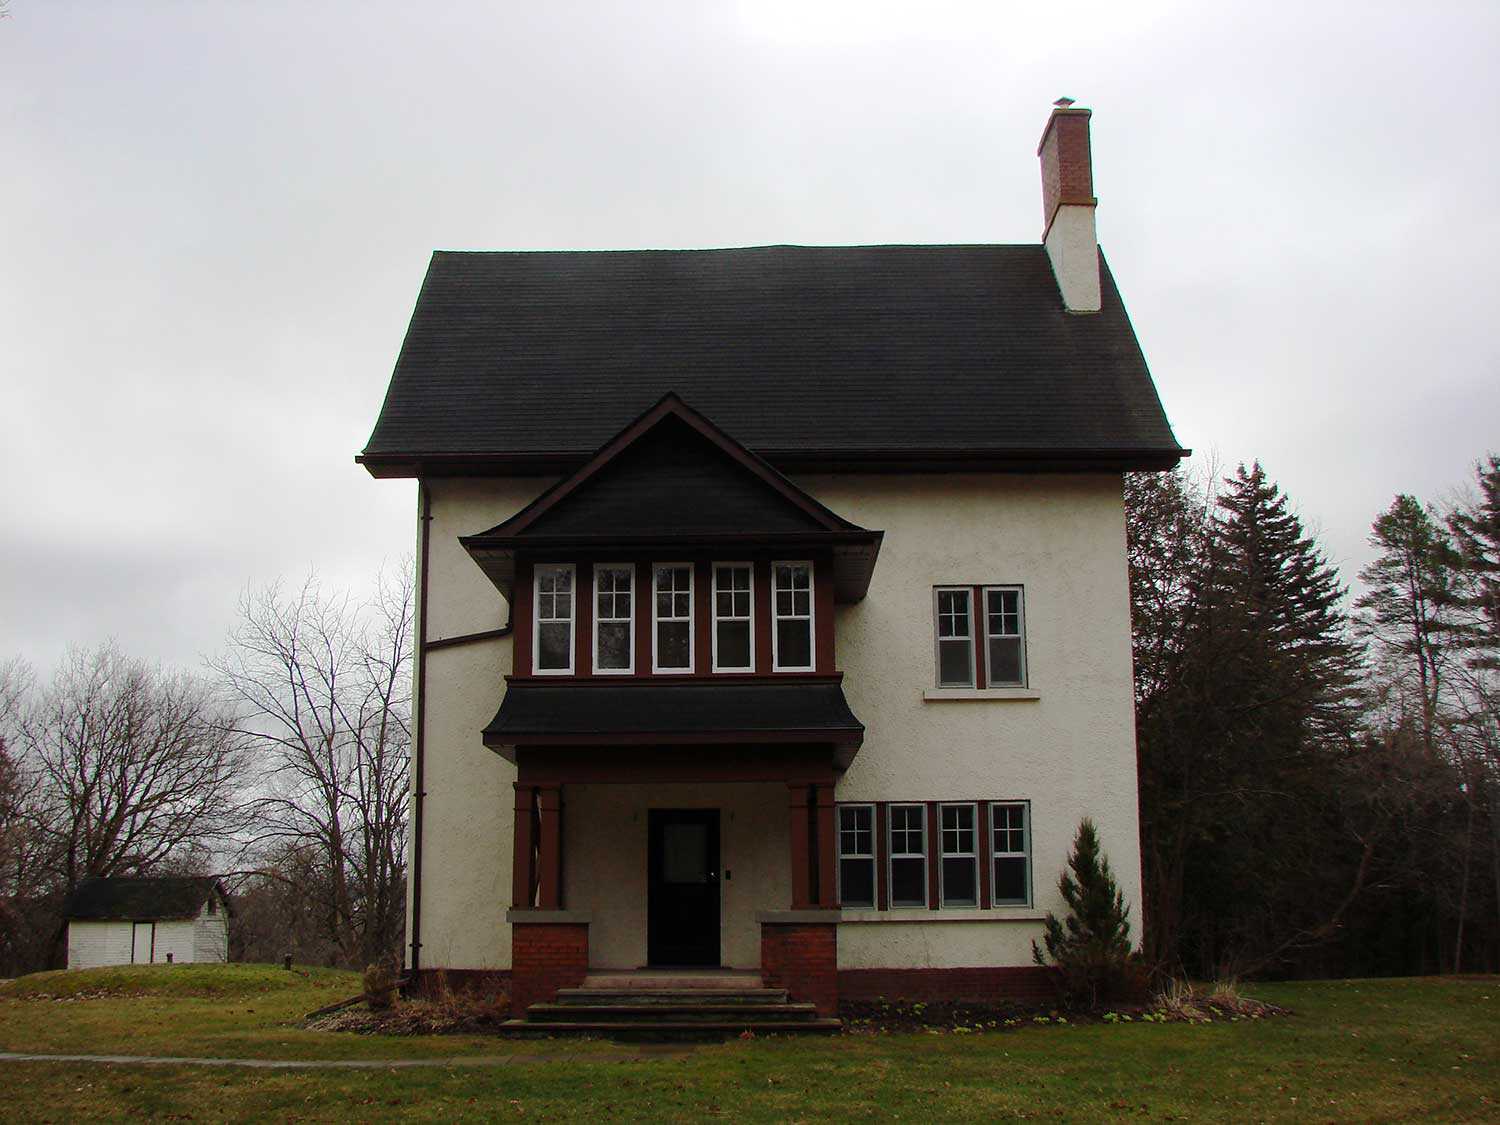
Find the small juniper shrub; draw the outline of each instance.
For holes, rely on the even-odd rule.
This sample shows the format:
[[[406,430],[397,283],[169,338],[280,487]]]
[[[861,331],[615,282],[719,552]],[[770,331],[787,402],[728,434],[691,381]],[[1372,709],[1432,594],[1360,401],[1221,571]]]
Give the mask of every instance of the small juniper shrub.
[[[1091,818],[1081,820],[1067,866],[1057,884],[1069,911],[1062,921],[1049,911],[1044,922],[1043,948],[1033,941],[1033,960],[1040,966],[1054,965],[1062,1003],[1069,1008],[1094,1009],[1105,1003],[1135,1000],[1144,996],[1147,976],[1145,968],[1131,950],[1129,915]]]

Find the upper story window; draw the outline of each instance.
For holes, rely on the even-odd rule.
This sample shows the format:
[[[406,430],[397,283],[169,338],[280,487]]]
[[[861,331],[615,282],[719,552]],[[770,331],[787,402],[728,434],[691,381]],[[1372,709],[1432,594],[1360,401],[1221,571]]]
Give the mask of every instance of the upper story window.
[[[967,587],[935,589],[937,632],[937,682],[940,687],[975,687],[975,676],[972,619],[972,590]]]
[[[1019,585],[991,586],[935,586],[934,597],[936,686],[945,689],[1026,687],[1026,681],[1024,589]]]
[[[1018,585],[985,588],[987,656],[988,683],[995,686],[1024,686],[1026,682],[1023,591]]]
[[[753,671],[753,591],[752,568],[749,563],[715,564],[713,571],[713,671]]]
[[[813,669],[813,566],[811,562],[777,562],[772,565],[773,655],[773,669],[777,671],[809,671]]]
[[[598,674],[621,674],[633,672],[634,646],[633,588],[635,568],[630,564],[599,564],[594,567],[595,605],[593,651],[593,667]]]
[[[693,619],[693,568],[690,563],[658,564],[654,569],[654,602],[653,671],[669,673],[687,673],[692,671],[694,654]]]
[[[534,672],[538,674],[570,674],[574,667],[573,640],[575,569],[571,564],[537,565],[535,572]]]

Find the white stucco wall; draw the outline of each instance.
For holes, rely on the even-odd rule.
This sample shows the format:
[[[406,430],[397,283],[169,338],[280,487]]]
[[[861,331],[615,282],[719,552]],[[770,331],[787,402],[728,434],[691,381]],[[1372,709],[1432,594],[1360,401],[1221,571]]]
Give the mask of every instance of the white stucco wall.
[[[720,882],[720,942],[721,964],[751,969],[760,965],[760,935],[757,911],[783,908],[791,901],[787,801],[785,784],[589,785],[566,787],[564,881],[569,909],[591,910],[590,961],[596,967],[633,968],[646,964],[647,837],[649,809],[720,809],[720,870],[730,875]]]
[[[942,914],[941,921],[893,914],[840,926],[841,967],[947,967],[1028,963],[1040,911],[1060,907],[1054,884],[1081,816],[1094,817],[1140,933],[1138,824],[1123,508],[1119,475],[1046,474],[932,475],[903,477],[865,475],[801,477],[797,482],[843,517],[886,533],[867,600],[836,611],[837,655],[850,705],[868,729],[864,746],[836,792],[839,800],[1027,799],[1032,805],[1034,907]],[[422,960],[427,967],[502,968],[509,965],[512,767],[482,745],[479,732],[494,714],[511,660],[511,641],[507,638],[431,652],[427,669]],[[759,802],[738,785],[674,805],[627,786],[571,787],[565,797],[565,885],[568,907],[595,910],[594,964],[638,965],[644,956],[644,808],[708,804],[725,809],[726,849],[732,844],[729,813]],[[932,586],[969,583],[1025,585],[1029,686],[1037,699],[959,702],[923,700],[934,679]],[[553,482],[541,479],[433,481],[427,638],[434,639],[495,628],[506,619],[504,600],[456,541],[507,518]],[[786,854],[784,795],[766,798],[765,874],[756,884],[769,897],[743,910],[786,908],[790,901],[789,878],[771,857]],[[739,912],[751,867],[725,854],[737,885],[727,893],[725,963],[754,964],[758,958]],[[640,863],[618,841],[640,835]],[[640,917],[635,929],[624,912],[633,904]]]
[[[1095,208],[1090,206],[1064,205],[1059,207],[1046,236],[1045,245],[1064,305],[1068,311],[1081,313],[1098,312],[1102,306],[1101,280],[1098,257]]]

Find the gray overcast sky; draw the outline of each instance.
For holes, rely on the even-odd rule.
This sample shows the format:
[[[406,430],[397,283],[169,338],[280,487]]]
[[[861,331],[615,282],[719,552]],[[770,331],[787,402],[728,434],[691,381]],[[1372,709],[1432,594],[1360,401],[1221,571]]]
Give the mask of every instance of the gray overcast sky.
[[[1100,233],[1180,441],[1227,463],[1259,456],[1352,581],[1370,522],[1398,490],[1440,499],[1500,440],[1499,301],[1500,4],[952,4],[762,0],[756,3],[100,3],[12,0],[0,35],[0,649],[47,668],[67,645],[116,637],[129,652],[188,666],[220,645],[242,587],[315,568],[331,582],[361,583],[414,540],[414,485],[372,480],[351,461],[370,431],[431,249],[698,247],[773,243],[1036,242],[1042,231],[1035,146],[1052,99],[1065,93],[1092,107]]]

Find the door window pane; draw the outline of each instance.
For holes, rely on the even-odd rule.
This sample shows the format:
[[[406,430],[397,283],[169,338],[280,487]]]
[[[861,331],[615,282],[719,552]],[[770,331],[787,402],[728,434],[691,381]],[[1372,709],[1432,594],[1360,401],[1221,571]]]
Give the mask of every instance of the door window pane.
[[[707,865],[707,826],[700,823],[668,823],[662,826],[662,877],[665,882],[675,884],[704,884],[710,880]]]

